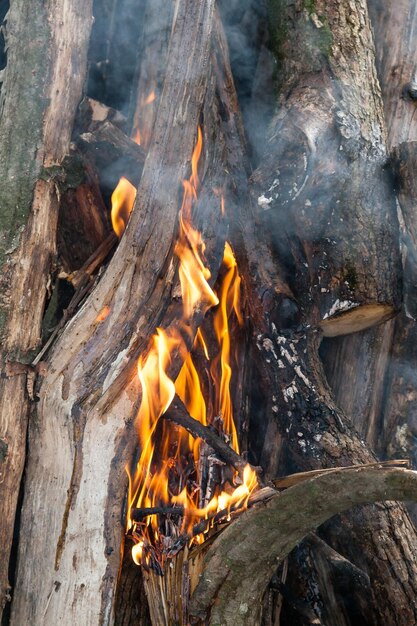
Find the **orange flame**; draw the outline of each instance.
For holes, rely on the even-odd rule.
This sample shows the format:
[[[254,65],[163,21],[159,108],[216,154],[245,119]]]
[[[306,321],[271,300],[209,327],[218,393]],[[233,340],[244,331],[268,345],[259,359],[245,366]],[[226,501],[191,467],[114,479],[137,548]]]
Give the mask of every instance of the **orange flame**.
[[[113,229],[117,236],[120,238],[124,232],[132,210],[136,196],[136,188],[125,178],[122,176],[111,197],[111,202],[112,206],[111,211],[111,218]]]
[[[145,508],[163,506],[177,507],[182,517],[181,532],[189,532],[197,521],[222,510],[230,511],[231,506],[243,506],[257,483],[256,475],[248,465],[245,469],[242,483],[230,493],[223,492],[214,496],[204,508],[199,508],[198,475],[199,441],[194,439],[185,431],[160,418],[170,405],[176,392],[181,398],[190,414],[205,426],[208,422],[207,406],[197,369],[190,352],[175,382],[170,379],[168,372],[173,352],[186,350],[180,330],[164,331],[158,328],[147,353],[139,359],[138,374],[142,389],[142,398],[137,418],[137,425],[141,454],[134,476],[129,478],[127,526],[136,542],[132,554],[135,563],[148,563],[150,545],[157,545],[160,535],[158,514],[150,515],[140,522],[132,522],[132,507]],[[216,392],[216,409],[222,418],[222,430],[229,439],[234,449],[238,450],[237,432],[234,424],[230,388],[231,377],[229,319],[233,312],[238,320],[242,324],[240,309],[240,279],[231,247],[226,243],[223,263],[224,276],[218,297],[208,283],[211,274],[204,263],[204,245],[200,233],[192,226],[192,210],[197,198],[199,184],[198,167],[203,145],[201,129],[199,127],[197,141],[192,155],[190,180],[183,181],[184,193],[180,214],[179,238],[175,250],[180,262],[179,266],[184,322],[188,322],[196,310],[209,308],[218,305],[213,320],[215,333],[219,346],[219,355],[211,362],[210,372]],[[199,346],[208,362],[209,355],[203,335],[199,329],[193,347]],[[201,542],[205,535],[200,535],[193,541]],[[196,476],[190,481],[190,472]]]

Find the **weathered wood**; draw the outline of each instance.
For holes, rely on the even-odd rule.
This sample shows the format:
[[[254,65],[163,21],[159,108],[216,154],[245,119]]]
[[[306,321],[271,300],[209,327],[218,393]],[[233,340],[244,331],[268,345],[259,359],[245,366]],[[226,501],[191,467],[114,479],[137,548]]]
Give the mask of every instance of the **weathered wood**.
[[[132,122],[132,134],[145,149],[149,145],[164,81],[168,46],[174,10],[174,3],[163,0],[145,0],[143,35],[143,53],[140,57],[137,70],[139,77],[136,97],[133,109]]]
[[[112,622],[114,614],[114,594],[119,566],[122,535],[121,513],[126,483],[123,466],[132,458],[136,441],[132,419],[139,392],[134,363],[146,349],[149,337],[160,323],[168,331],[176,329],[182,306],[166,307],[178,290],[175,277],[177,263],[173,257],[172,242],[177,233],[181,182],[186,176],[206,91],[210,90],[207,107],[212,106],[213,84],[208,71],[208,55],[214,3],[179,0],[172,33],[166,78],[154,130],[154,139],[148,153],[135,206],[129,224],[103,277],[81,310],[57,343],[48,360],[48,373],[40,386],[37,420],[30,433],[30,450],[27,474],[27,495],[23,508],[16,596],[11,623],[17,626],[28,621],[50,624],[60,623],[107,624]],[[216,147],[204,136],[204,159],[200,172],[201,183],[200,206],[196,221],[207,244],[207,263],[215,277],[223,253],[224,241],[219,233],[220,203],[211,188],[204,190],[205,175],[222,185],[225,173],[216,175],[219,158]],[[189,342],[208,305],[208,301],[201,301],[192,321],[188,320]],[[45,509],[34,524],[34,510],[45,492],[56,506]],[[176,376],[182,363],[178,354],[173,357],[171,376]],[[103,321],[96,321],[105,306],[111,311]],[[37,573],[42,567],[42,581]],[[189,62],[183,63],[185,53]]]
[[[322,359],[325,373],[336,403],[351,420],[357,431],[377,454],[382,452],[381,429],[381,420],[385,398],[386,386],[385,378],[391,355],[391,348],[396,320],[390,320],[386,323],[350,335],[324,339],[320,347],[320,355]]]
[[[101,196],[97,176],[92,167],[81,159],[80,155],[73,151],[63,167],[63,180],[57,171],[56,181],[60,191],[60,201],[58,223],[57,250],[60,265],[65,272],[70,273],[81,268],[87,260],[99,247],[105,239],[111,229],[108,211]]]
[[[145,159],[145,151],[110,121],[106,121],[94,131],[81,134],[78,140],[81,150],[92,160],[100,174],[100,181],[105,190],[112,191],[117,184],[120,177],[124,176],[136,187],[138,186],[141,176]]]
[[[347,418],[335,405],[328,389],[317,351],[321,336],[311,328],[312,317],[308,316],[306,328],[302,325],[304,313],[312,308],[299,311],[283,278],[284,274],[267,246],[268,236],[257,224],[252,208],[247,202],[249,191],[246,185],[245,156],[242,147],[238,110],[236,110],[232,83],[226,81],[219,89],[230,113],[228,121],[231,160],[228,165],[238,193],[233,206],[239,206],[238,221],[232,230],[232,243],[237,254],[240,270],[244,277],[256,345],[255,367],[258,383],[258,401],[263,398],[263,406],[257,410],[257,419],[249,426],[249,438],[254,444],[250,449],[255,463],[263,466],[266,478],[286,472],[342,465],[373,462],[376,458],[358,437]],[[394,623],[405,624],[416,619],[413,601],[416,591],[414,584],[417,559],[415,548],[415,532],[404,510],[386,507],[365,508],[349,513],[334,528],[344,546],[339,551],[357,565],[373,573],[373,597],[368,598],[377,624],[388,618]],[[406,566],[409,573],[409,584],[403,585],[403,564],[398,557],[399,552],[407,554]],[[399,515],[402,520],[401,532],[394,536],[391,530]],[[388,561],[381,561],[375,556],[382,549],[388,556]],[[252,192],[256,200],[261,194],[256,184]],[[375,525],[379,525],[380,531],[374,532]]]
[[[416,211],[417,189],[415,181],[415,168],[417,161],[417,126],[415,122],[416,103],[412,86],[416,79],[417,61],[417,51],[415,45],[415,34],[417,26],[417,13],[415,3],[410,0],[402,0],[393,7],[391,3],[380,0],[368,0],[375,34],[376,56],[382,91],[388,131],[388,143],[391,150],[391,163],[394,170],[399,202],[403,218],[402,233],[404,276],[404,300],[402,314],[396,319],[391,352],[391,359],[385,382],[385,403],[382,421],[381,451],[389,458],[399,450],[410,456],[414,468],[416,463],[415,435],[416,431],[415,406],[416,399],[415,390],[416,380],[414,375],[417,357],[415,352],[417,305],[416,280],[417,264],[417,215]],[[417,518],[415,504],[412,508],[414,522]]]
[[[279,100],[269,135],[267,155],[252,177],[258,191],[257,202],[263,219],[272,233],[275,248],[287,265],[288,281],[312,325],[319,326],[325,336],[341,335],[367,328],[392,317],[400,306],[398,229],[392,184],[385,167],[386,159],[382,102],[374,64],[372,34],[364,0],[357,0],[353,3],[320,1],[308,6],[301,1],[289,2],[271,2],[271,24],[278,61]],[[386,248],[393,252],[386,256]]]
[[[383,99],[388,139],[388,145],[390,149],[402,143],[417,140],[417,125],[415,121],[415,116],[417,93],[416,89],[417,71],[417,54],[415,44],[415,38],[417,19],[417,10],[413,0],[398,0],[395,5],[387,0],[368,0],[369,10],[375,37],[376,61]]]
[[[29,363],[39,347],[42,317],[47,293],[48,277],[55,251],[55,236],[58,216],[59,194],[53,176],[54,168],[60,165],[69,150],[73,121],[86,73],[86,60],[88,40],[92,19],[92,2],[38,1],[29,3],[18,0],[11,4],[7,19],[7,67],[3,70],[0,100],[0,265],[1,269],[0,288],[1,293],[0,314],[1,373],[0,382],[0,436],[2,452],[0,460],[0,496],[2,504],[0,527],[0,613],[9,594],[8,583],[9,558],[20,481],[24,465],[28,414],[31,400],[26,391],[26,373],[9,376],[4,372],[5,360]]]
[[[397,499],[408,500],[417,498],[417,475],[414,471],[399,469],[356,469],[343,472],[336,471],[317,477],[293,487],[273,498],[261,508],[246,511],[215,540],[206,556],[204,569],[191,599],[190,612],[204,621],[210,614],[210,623],[238,626],[253,626],[258,623],[262,595],[277,566],[277,562],[286,557],[294,546],[309,532],[340,511],[363,503]],[[250,578],[246,575],[247,569],[252,563],[257,563]]]

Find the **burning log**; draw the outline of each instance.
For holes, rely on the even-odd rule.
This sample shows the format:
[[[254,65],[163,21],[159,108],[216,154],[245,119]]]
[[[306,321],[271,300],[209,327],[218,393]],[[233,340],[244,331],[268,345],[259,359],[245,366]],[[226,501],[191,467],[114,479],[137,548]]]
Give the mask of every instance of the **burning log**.
[[[139,383],[133,376],[137,358],[144,350],[156,324],[162,324],[178,264],[173,257],[172,237],[178,232],[177,186],[185,179],[203,101],[206,121],[216,112],[213,108],[214,84],[206,69],[214,3],[182,0],[178,3],[171,39],[165,84],[155,124],[152,156],[148,154],[141,180],[141,189],[127,229],[104,275],[84,305],[81,313],[63,333],[48,356],[49,368],[39,391],[37,427],[31,431],[31,450],[27,470],[27,488],[32,497],[26,501],[22,518],[16,591],[12,624],[41,621],[46,625],[65,615],[68,622],[88,623],[99,615],[111,614],[118,571],[122,526],[115,522],[114,511],[121,510],[125,483],[122,459],[132,459],[134,446],[133,427],[120,419],[120,415],[132,415],[131,394],[138,397]],[[198,215],[198,226],[206,243],[206,259],[214,278],[224,251],[224,241],[218,231],[221,208],[220,198],[204,187],[200,199],[206,209]],[[221,187],[226,175],[219,165],[224,142],[216,135],[216,143],[206,142],[201,180],[207,175]],[[44,519],[33,525],[34,504],[45,489],[58,506],[44,511]],[[203,297],[188,320],[187,336],[190,343],[208,305]],[[73,535],[91,542],[94,535],[94,569],[91,568],[90,549],[79,550],[67,539]],[[170,374],[175,379],[184,358],[177,354]],[[110,312],[103,321],[97,323],[97,317],[107,307]],[[49,529],[48,546],[43,542],[45,523]],[[58,579],[63,583],[47,603]],[[40,563],[44,573],[42,582],[37,574]],[[60,441],[59,460],[56,453],[56,436]],[[66,502],[61,498],[63,486],[67,494]],[[86,580],[81,591],[76,581]],[[186,55],[189,63],[180,62]],[[179,322],[174,318],[172,329]],[[102,477],[98,487],[97,474]],[[169,277],[161,280],[166,271]]]

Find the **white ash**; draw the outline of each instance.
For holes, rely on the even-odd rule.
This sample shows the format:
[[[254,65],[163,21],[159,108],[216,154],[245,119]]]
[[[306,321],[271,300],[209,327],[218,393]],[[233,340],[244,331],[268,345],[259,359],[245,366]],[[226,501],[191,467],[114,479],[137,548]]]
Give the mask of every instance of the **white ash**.
[[[336,314],[336,313],[346,311],[359,306],[359,304],[348,300],[342,301],[337,299],[332,306],[328,313],[323,316],[323,320],[324,320]]]

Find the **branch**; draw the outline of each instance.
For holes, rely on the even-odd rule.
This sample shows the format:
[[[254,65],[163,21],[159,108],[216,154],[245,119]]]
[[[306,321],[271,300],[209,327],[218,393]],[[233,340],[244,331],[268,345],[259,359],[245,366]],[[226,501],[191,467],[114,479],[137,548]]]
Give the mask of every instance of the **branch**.
[[[316,477],[290,488],[274,497],[261,508],[254,508],[245,512],[217,538],[207,552],[204,571],[191,598],[190,613],[202,619],[211,611],[210,623],[220,623],[225,626],[248,626],[257,622],[260,599],[279,562],[310,532],[334,515],[357,505],[386,500],[417,500],[417,472],[401,469],[357,468],[343,471],[337,470]],[[249,567],[254,576],[246,576]],[[214,596],[216,600],[215,606],[211,607]]]
[[[176,395],[167,413],[163,414],[163,418],[185,428],[193,437],[202,439],[220,456],[223,461],[232,466],[239,471],[244,469],[248,462],[231,448],[227,443],[220,438],[216,431],[204,425],[189,415],[188,411],[179,397]]]

